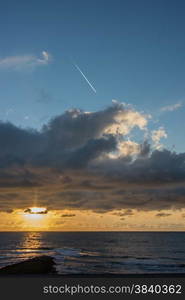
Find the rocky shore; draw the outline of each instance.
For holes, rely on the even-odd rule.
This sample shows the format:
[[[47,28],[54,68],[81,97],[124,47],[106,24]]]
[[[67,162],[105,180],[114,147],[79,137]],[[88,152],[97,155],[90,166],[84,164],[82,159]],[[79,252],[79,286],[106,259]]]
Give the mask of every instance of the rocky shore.
[[[38,256],[40,257],[35,257],[22,262],[6,266],[0,269],[0,275],[9,274],[34,274],[52,274],[56,273],[56,272],[54,267],[55,263],[53,258],[49,256]]]

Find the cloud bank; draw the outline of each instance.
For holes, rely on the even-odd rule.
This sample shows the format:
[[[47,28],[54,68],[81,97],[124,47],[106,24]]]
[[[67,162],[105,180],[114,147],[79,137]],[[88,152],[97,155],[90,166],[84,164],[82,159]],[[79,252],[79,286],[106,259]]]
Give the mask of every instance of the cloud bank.
[[[103,110],[95,112],[87,112],[76,109],[69,110],[54,118],[44,125],[41,131],[30,130],[17,127],[10,123],[0,123],[0,138],[1,142],[0,153],[0,211],[7,211],[13,209],[25,209],[33,205],[33,191],[38,190],[38,205],[46,207],[50,210],[61,209],[69,209],[90,210],[98,212],[126,209],[131,214],[131,209],[144,210],[151,210],[180,209],[185,208],[185,153],[176,153],[163,148],[154,147],[157,140],[158,144],[161,137],[165,137],[165,132],[160,129],[151,135],[151,144],[145,138],[150,117],[124,104],[115,102],[110,106]],[[143,141],[139,143],[130,139],[130,134],[134,128],[138,128],[143,134]]]

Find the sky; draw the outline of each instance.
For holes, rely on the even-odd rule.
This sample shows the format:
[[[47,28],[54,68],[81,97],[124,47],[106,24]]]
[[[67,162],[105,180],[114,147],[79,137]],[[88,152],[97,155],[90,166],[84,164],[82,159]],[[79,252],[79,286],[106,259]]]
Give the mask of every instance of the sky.
[[[131,1],[114,0],[42,1],[7,1],[1,4],[0,17],[0,35],[1,39],[0,56],[0,208],[1,221],[0,230],[156,230],[185,230],[185,191],[184,187],[185,175],[185,143],[183,126],[185,113],[185,23],[184,15],[185,7],[184,1],[149,0]],[[23,212],[34,205],[48,208],[47,214],[39,215],[27,214]]]

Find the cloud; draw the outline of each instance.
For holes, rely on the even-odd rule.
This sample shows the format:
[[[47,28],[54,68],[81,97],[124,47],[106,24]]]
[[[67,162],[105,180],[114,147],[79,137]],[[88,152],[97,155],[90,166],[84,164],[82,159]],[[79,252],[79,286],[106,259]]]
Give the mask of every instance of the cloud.
[[[166,213],[159,213],[155,215],[158,217],[167,217],[171,215],[172,214]]]
[[[44,51],[42,51],[42,56],[43,57],[39,58],[33,55],[27,55],[15,56],[11,56],[3,58],[0,59],[0,69],[8,69],[16,71],[30,69],[34,69],[35,67],[47,65],[50,61],[51,60],[51,56],[48,52]]]
[[[60,216],[63,218],[68,218],[75,217],[77,215],[73,214],[64,214]]]
[[[113,215],[121,217],[130,216],[134,215],[133,211],[130,209],[128,209],[122,212],[117,212],[113,213]],[[124,218],[121,219],[124,220]]]
[[[171,105],[165,106],[160,109],[161,112],[171,112],[176,110],[182,107],[183,104],[180,102],[176,103]]]
[[[141,112],[137,112],[132,108],[116,102],[111,106],[96,112],[86,112],[77,109],[69,110],[60,115],[53,118],[39,131],[20,128],[10,123],[0,123],[0,210],[6,211],[10,209],[26,209],[33,206],[33,190],[38,190],[38,206],[46,207],[50,210],[66,209],[89,210],[97,212],[104,212],[116,210],[125,210],[127,214],[133,210],[153,210],[180,209],[185,208],[185,153],[177,153],[161,148],[156,150],[156,143],[160,144],[160,138],[165,136],[165,132],[161,127],[153,133],[154,148],[145,138],[149,117]],[[134,128],[138,128],[144,136],[143,141],[139,143],[127,138]]]
[[[48,52],[44,51],[42,51],[43,58],[44,62],[50,61],[49,60],[50,58],[50,54]]]
[[[163,146],[160,142],[161,138],[167,138],[167,134],[164,128],[162,127],[161,126],[158,130],[154,130],[152,131],[152,135],[151,137],[154,143],[154,147],[159,150],[162,148],[163,148]]]

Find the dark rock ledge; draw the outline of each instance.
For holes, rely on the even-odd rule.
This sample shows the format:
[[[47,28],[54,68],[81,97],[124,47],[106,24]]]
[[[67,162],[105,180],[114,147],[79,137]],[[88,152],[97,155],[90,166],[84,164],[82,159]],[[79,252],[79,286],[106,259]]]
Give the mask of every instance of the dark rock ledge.
[[[31,259],[26,260],[22,262],[6,266],[0,269],[0,275],[9,274],[34,274],[52,274],[56,273],[55,269],[54,267],[55,263],[53,258],[49,256],[38,256],[40,257],[35,257]]]

